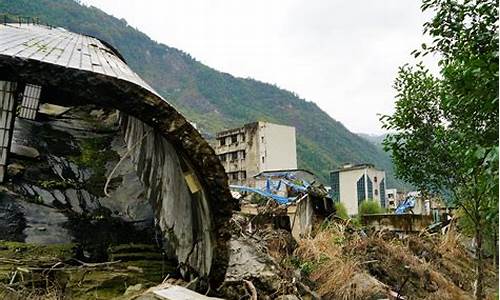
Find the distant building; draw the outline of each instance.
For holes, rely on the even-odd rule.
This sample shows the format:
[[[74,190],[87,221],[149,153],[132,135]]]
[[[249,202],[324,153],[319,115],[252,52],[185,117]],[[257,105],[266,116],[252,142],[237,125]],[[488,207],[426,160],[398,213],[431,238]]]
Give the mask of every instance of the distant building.
[[[357,165],[347,164],[339,169],[330,172],[331,194],[334,201],[339,201],[344,204],[349,215],[354,215],[358,214],[358,207],[361,202],[368,199],[376,201],[380,203],[381,207],[386,207],[385,171],[376,169],[373,164],[359,164]]]
[[[390,189],[386,189],[386,207],[392,209],[394,209],[399,205],[400,201],[404,200],[405,196],[406,195],[402,192],[396,190],[398,189],[392,188]]]
[[[293,127],[264,122],[254,122],[238,128],[218,132],[216,136],[216,141],[215,150],[225,169],[229,179],[229,184],[243,184],[251,186],[256,185],[253,176],[265,171],[292,169],[297,169],[295,128]]]

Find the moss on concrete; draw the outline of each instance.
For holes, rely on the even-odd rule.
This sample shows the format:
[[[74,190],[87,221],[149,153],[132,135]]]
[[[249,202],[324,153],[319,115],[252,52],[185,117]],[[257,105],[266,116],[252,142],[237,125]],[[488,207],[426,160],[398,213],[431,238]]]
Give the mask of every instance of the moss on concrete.
[[[25,261],[40,261],[63,260],[70,258],[73,254],[74,244],[63,244],[41,245],[32,244],[20,242],[0,241],[0,257],[3,258],[13,259]]]
[[[92,173],[90,178],[84,183],[84,187],[93,194],[99,196],[105,196],[103,191],[106,180],[106,163],[111,162],[117,162],[120,157],[115,151],[111,150],[110,144],[113,138],[109,136],[97,138],[85,139],[80,140],[80,155],[70,157],[71,160],[78,165],[90,169]]]
[[[70,188],[75,188],[76,186],[76,184],[71,182],[59,180],[44,180],[37,183],[43,188],[49,190],[58,189],[62,189],[62,190]]]
[[[157,259],[161,257],[160,250],[153,245],[130,244],[116,245],[111,248],[118,251],[123,256],[121,261],[107,265],[102,265],[95,267],[80,267],[76,261],[70,260],[73,256],[73,244],[39,245],[17,242],[0,241],[0,283],[9,284],[15,271],[20,269],[31,270],[22,277],[18,274],[15,280],[16,285],[13,286],[18,293],[29,298],[33,288],[38,289],[42,294],[52,292],[56,289],[67,299],[85,300],[90,299],[123,299],[124,293],[129,286],[140,284],[143,290],[160,283],[167,275],[176,273],[176,262]],[[51,271],[40,271],[32,268],[42,266],[49,269],[59,262],[63,263]],[[6,294],[0,284],[0,297]],[[132,257],[141,258],[128,261],[125,257]]]

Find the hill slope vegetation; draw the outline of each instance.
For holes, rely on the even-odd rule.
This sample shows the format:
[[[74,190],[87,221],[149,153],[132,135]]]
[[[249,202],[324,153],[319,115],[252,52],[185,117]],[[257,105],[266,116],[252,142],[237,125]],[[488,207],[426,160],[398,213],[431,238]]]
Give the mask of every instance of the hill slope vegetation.
[[[195,122],[202,131],[213,135],[217,131],[257,120],[274,122],[294,126],[297,130],[297,146],[299,167],[310,169],[326,181],[330,170],[346,162],[360,163],[370,162],[386,170],[388,187],[402,185],[394,179],[392,163],[389,156],[371,143],[346,129],[341,123],[333,119],[315,104],[300,98],[293,93],[272,85],[250,79],[237,78],[229,74],[220,72],[202,64],[183,51],[153,41],[147,35],[128,25],[125,20],[113,17],[94,7],[88,7],[71,0],[0,0],[0,14],[7,14],[38,17],[42,21],[57,26],[61,26],[73,31],[95,36],[108,42],[118,49],[132,68],[189,119]]]

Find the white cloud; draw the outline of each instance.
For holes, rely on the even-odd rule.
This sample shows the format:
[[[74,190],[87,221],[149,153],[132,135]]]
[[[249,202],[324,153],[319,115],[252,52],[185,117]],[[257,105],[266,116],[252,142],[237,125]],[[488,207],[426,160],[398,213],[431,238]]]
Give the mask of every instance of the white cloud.
[[[392,85],[398,67],[411,60],[410,52],[421,44],[424,18],[419,8],[419,1],[411,0],[318,0],[314,1],[296,0],[213,0],[209,1],[197,0],[86,0],[85,3],[93,5],[117,17],[126,19],[128,23],[144,32],[156,40],[189,53],[202,62],[216,69],[242,77],[250,77],[277,85],[295,92],[305,99],[315,102],[330,115],[341,122],[354,132],[381,133],[377,113],[390,113],[393,109],[393,93]]]

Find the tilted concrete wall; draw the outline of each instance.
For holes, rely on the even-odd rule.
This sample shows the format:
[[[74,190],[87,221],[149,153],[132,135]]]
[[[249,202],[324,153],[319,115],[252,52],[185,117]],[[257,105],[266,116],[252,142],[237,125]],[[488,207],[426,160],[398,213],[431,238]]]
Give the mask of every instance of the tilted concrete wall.
[[[261,147],[263,151],[262,155],[265,156],[265,161],[260,160],[260,171],[291,169],[297,169],[297,164],[296,145],[295,128],[293,127],[282,125],[265,122],[259,122],[260,133],[261,137],[264,137]]]
[[[121,126],[124,133],[124,138],[140,179],[146,187],[146,197],[152,204],[155,209],[155,222],[160,228],[164,234],[165,248],[170,255],[174,254],[181,266],[181,271],[187,271],[191,269],[198,270],[203,276],[207,276],[210,272],[213,250],[212,223],[207,199],[204,190],[191,167],[175,150],[173,146],[161,135],[138,119],[121,114]],[[191,190],[185,179],[192,181]]]
[[[170,143],[177,153],[182,154],[192,167],[204,189],[209,205],[209,214],[211,219],[214,242],[211,246],[213,253],[209,275],[205,277],[207,269],[200,263],[193,263],[187,264],[193,267],[193,274],[203,275],[203,281],[208,280],[211,286],[218,286],[224,278],[229,258],[228,242],[230,237],[228,226],[233,209],[237,209],[238,204],[230,195],[227,183],[227,177],[221,164],[214,151],[195,129],[167,102],[149,91],[129,82],[86,71],[72,69],[38,61],[0,55],[0,80],[6,80],[20,82],[28,82],[42,86],[46,92],[45,97],[53,99],[54,104],[69,105],[95,104],[104,107],[117,109],[135,117],[156,130],[156,135],[161,136]],[[200,256],[196,254],[195,256],[207,260],[211,257],[207,255]],[[202,266],[201,270],[195,269],[194,266]],[[192,251],[199,251],[198,245]],[[197,220],[192,215],[189,220]]]

